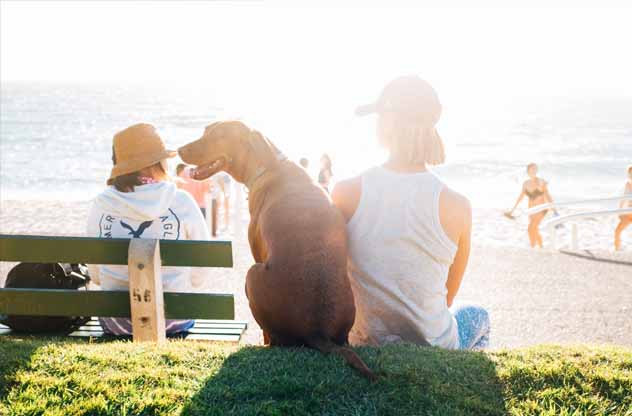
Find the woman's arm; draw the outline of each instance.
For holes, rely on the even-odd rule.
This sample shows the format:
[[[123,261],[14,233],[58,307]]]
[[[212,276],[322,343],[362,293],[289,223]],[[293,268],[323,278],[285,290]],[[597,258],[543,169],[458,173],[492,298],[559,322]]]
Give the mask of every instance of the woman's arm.
[[[188,192],[181,191],[183,195],[178,195],[179,198],[178,205],[182,211],[181,219],[185,222],[185,226],[186,234],[184,239],[189,240],[196,240],[207,241],[211,239],[208,226],[196,202]],[[204,267],[191,267],[189,277],[189,283],[182,282],[182,288],[186,287],[190,284],[189,290],[204,292],[209,292],[209,287],[204,285],[209,282],[209,278],[212,269]]]
[[[445,187],[441,194],[439,202],[439,213],[441,226],[448,237],[458,247],[452,264],[450,267],[446,283],[447,295],[447,301],[448,307],[452,305],[454,299],[458,292],[465,272],[469,257],[471,240],[471,228],[472,220],[471,207],[467,198]]]
[[[337,182],[331,193],[331,197],[334,204],[342,214],[346,222],[350,220],[358,207],[361,195],[361,178],[358,177],[353,178]]]
[[[86,237],[101,237],[100,232],[99,225],[99,221],[101,214],[97,208],[95,203],[93,202],[89,212],[88,218],[86,224]],[[89,289],[93,285],[100,285],[100,268],[98,265],[90,264],[88,266],[91,279]]]

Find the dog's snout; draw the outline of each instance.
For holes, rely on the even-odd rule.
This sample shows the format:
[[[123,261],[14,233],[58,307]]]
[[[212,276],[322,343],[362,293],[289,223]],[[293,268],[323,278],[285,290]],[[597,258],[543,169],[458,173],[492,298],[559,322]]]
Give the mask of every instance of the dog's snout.
[[[179,148],[178,149],[178,154],[181,159],[186,162],[187,154],[188,153],[186,147],[187,146],[183,146]]]
[[[183,162],[192,164],[196,164],[191,160],[194,154],[193,149],[193,145],[196,143],[194,142],[183,146],[178,149],[178,153]]]

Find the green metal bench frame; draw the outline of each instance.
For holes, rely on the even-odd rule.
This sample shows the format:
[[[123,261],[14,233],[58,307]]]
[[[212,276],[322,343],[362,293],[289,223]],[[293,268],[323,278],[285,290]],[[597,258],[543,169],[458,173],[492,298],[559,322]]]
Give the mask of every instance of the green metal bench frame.
[[[151,280],[160,277],[160,265],[168,266],[217,267],[233,267],[231,241],[197,241],[102,239],[97,238],[0,235],[0,261],[39,262],[43,263],[58,262],[127,265],[130,269],[130,277],[134,272],[131,267],[143,261],[146,267],[139,267],[136,273],[142,273]],[[14,315],[118,317],[133,317],[132,305],[136,302],[132,294],[124,291],[97,291],[30,289],[6,289],[0,289],[0,314]],[[157,308],[158,319],[200,319],[185,338],[190,339],[209,339],[238,341],[246,326],[246,322],[234,322],[234,298],[232,294],[162,293],[161,284],[156,293],[159,306],[149,305]],[[94,319],[70,335],[103,337],[103,331]],[[141,255],[133,246],[147,246],[154,243],[156,248],[156,259],[140,259]],[[155,339],[137,339],[136,326],[133,339],[159,341],[164,340],[164,334]],[[9,333],[9,329],[0,325],[0,334]]]

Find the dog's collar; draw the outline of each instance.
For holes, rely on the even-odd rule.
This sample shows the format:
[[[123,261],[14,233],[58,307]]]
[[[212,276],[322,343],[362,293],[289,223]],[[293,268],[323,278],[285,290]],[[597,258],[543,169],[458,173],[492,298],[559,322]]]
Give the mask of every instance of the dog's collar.
[[[262,175],[266,173],[267,169],[265,167],[261,166],[260,166],[252,177],[247,180],[245,184],[248,190],[251,190],[254,184]]]
[[[246,186],[248,190],[251,190],[256,182],[258,181],[258,179],[262,177],[268,170],[269,169],[264,166],[260,166],[252,177],[248,179],[245,183]],[[283,154],[279,152],[275,154],[278,163],[287,160],[287,157]]]

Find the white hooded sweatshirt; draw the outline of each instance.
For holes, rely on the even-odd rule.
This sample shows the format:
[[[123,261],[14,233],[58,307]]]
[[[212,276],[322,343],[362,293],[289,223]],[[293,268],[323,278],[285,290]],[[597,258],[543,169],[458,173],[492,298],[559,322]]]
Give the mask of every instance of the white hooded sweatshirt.
[[[135,187],[133,192],[120,192],[111,186],[95,198],[88,218],[87,235],[92,237],[109,238],[148,238],[174,240],[210,240],[208,229],[200,210],[190,194],[177,188],[175,184],[170,182],[160,182]],[[163,290],[171,292],[187,292],[191,290],[191,269],[184,267],[162,267]],[[104,290],[128,290],[128,277],[127,266],[101,265],[99,271],[100,286]]]

